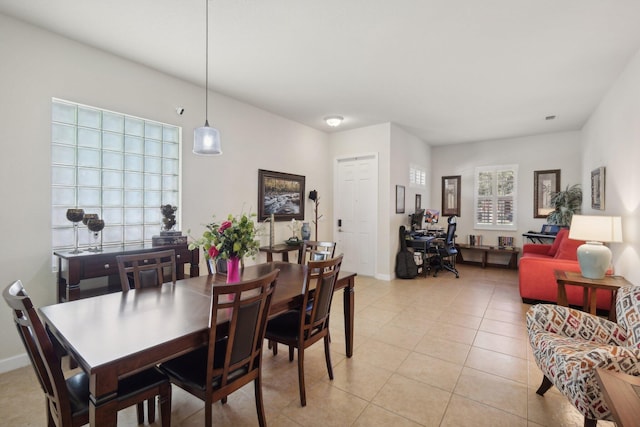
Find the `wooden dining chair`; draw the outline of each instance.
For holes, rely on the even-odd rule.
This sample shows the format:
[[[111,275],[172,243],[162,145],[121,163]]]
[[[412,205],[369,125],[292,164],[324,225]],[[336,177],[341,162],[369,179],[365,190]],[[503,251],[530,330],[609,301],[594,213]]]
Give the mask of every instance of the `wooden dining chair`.
[[[206,346],[161,364],[160,368],[168,375],[173,383],[205,402],[205,426],[212,427],[212,403],[219,400],[225,403],[229,395],[245,385],[253,381],[258,420],[260,426],[266,426],[261,384],[262,348],[266,325],[277,276],[280,270],[277,269],[261,277],[230,285],[216,285],[212,287],[212,307],[208,341]]]
[[[176,282],[176,272],[175,249],[144,253],[116,256],[122,289],[125,292],[131,289],[138,289],[146,287],[161,286],[165,281],[165,269],[170,270],[172,284]]]
[[[122,255],[116,256],[119,271],[120,281],[123,292],[127,292],[131,289],[137,289],[149,287],[161,286],[165,280],[165,269],[170,271],[172,283],[176,283],[176,272],[175,249],[136,254]],[[151,399],[147,401],[147,412],[150,423],[154,421],[156,409],[155,406],[155,399]],[[141,401],[137,406],[139,421],[144,419],[144,405]]]
[[[304,242],[300,251],[298,261],[299,264],[307,264],[309,260],[314,261],[325,260],[334,257],[336,245],[336,242],[316,241],[304,241]]]
[[[321,261],[309,261],[305,273],[305,278],[303,284],[303,300],[300,306],[307,309],[297,309],[288,311],[269,320],[265,336],[272,344],[273,355],[277,355],[277,342],[289,346],[289,360],[293,361],[294,348],[298,348],[298,368],[300,399],[302,406],[306,406],[306,398],[304,376],[304,350],[322,338],[324,342],[325,358],[329,378],[333,380],[333,374],[329,348],[330,344],[329,325],[330,309],[335,286],[343,258],[342,254],[337,257]]]
[[[14,313],[14,319],[20,336],[26,349],[46,398],[47,423],[49,427],[76,427],[89,423],[89,377],[84,371],[65,379],[61,366],[61,362],[47,331],[20,280],[4,288],[3,297]],[[170,427],[171,419],[171,385],[167,377],[159,369],[154,367],[120,380],[118,384],[118,391],[115,401],[119,410],[158,396],[160,397],[160,406],[161,426]],[[138,424],[144,424],[144,413],[138,412]],[[150,424],[155,421],[150,419]]]

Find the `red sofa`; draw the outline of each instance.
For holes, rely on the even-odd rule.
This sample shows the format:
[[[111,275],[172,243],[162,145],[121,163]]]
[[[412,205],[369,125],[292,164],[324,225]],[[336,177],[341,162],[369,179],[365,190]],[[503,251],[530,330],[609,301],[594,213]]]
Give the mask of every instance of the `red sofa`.
[[[577,249],[584,241],[568,239],[568,229],[560,229],[553,244],[524,244],[522,252],[522,256],[519,262],[519,287],[522,300],[527,303],[544,302],[550,302],[557,303],[557,285],[554,270],[562,270],[580,272],[576,254]],[[568,304],[581,307],[583,303],[583,287],[566,285]],[[597,292],[597,308],[609,310],[611,303],[611,292]]]

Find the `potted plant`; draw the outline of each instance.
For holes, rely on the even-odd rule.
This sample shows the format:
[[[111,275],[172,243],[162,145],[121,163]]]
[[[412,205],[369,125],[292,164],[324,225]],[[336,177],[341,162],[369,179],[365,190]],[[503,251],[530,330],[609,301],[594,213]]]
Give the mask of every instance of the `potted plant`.
[[[550,203],[555,209],[547,216],[547,222],[550,224],[554,224],[562,226],[569,226],[574,213],[579,213],[582,202],[582,190],[580,184],[573,184],[575,185],[569,186],[563,191],[556,192],[551,195]]]

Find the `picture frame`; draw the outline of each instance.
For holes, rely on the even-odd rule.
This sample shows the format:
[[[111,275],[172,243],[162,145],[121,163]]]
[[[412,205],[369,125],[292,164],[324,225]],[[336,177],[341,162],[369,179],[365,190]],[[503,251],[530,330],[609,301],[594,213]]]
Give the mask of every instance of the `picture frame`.
[[[396,185],[396,213],[405,213],[405,186],[400,185]]]
[[[560,183],[561,179],[561,169],[555,169],[553,170],[546,170],[534,171],[534,205],[534,218],[546,218],[554,209],[551,203],[551,198],[553,194],[559,192],[561,187]]]
[[[461,175],[455,176],[442,176],[442,216],[460,216],[461,182]]]
[[[259,169],[258,178],[258,220],[262,221],[274,214],[274,221],[304,220],[305,200],[305,176],[267,170]]]
[[[415,209],[416,213],[420,208],[421,210],[421,194],[416,194],[415,197]]]
[[[605,167],[600,167],[591,171],[591,208],[599,210],[605,210],[605,174],[606,172]]]

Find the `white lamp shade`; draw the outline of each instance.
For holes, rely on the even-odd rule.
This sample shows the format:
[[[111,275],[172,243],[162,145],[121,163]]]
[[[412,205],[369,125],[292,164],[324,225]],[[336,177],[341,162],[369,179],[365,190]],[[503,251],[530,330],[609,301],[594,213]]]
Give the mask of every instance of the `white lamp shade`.
[[[222,154],[220,136],[219,131],[216,129],[208,126],[208,123],[205,123],[205,126],[194,129],[194,136],[193,153],[199,155],[210,156]]]
[[[607,216],[599,216],[573,215],[570,227],[569,239],[601,242],[622,242],[621,217]]]

